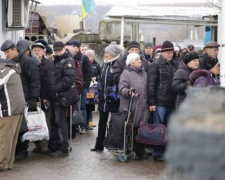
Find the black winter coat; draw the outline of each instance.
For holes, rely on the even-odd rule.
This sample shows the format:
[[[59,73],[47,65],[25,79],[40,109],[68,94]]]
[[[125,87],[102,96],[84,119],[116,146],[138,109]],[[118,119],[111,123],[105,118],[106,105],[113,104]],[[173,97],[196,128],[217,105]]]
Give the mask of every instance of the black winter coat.
[[[54,100],[57,101],[59,101],[57,94],[66,91],[74,84],[75,84],[75,66],[74,61],[72,57],[71,58],[69,54],[67,51],[61,56],[55,56],[54,63],[53,62],[48,72],[47,80],[48,82],[48,89],[49,97]]]
[[[81,68],[82,67],[83,78],[84,82],[83,87],[88,88],[90,84],[92,75],[92,69],[91,64],[89,60],[88,56],[84,55],[79,51],[77,55],[74,56],[74,60],[77,60],[80,64],[82,60]]]
[[[120,76],[122,73],[126,65],[126,61],[127,57],[128,54],[127,54],[123,57],[119,57],[116,61],[113,66],[113,74],[114,82],[117,86],[118,85],[120,80]],[[144,67],[144,69],[147,73],[148,67],[148,63],[143,55],[141,55],[142,67]]]
[[[203,64],[203,59],[206,57],[208,57],[208,54],[206,52],[202,54],[203,55],[199,57],[199,69],[206,69],[204,65]]]
[[[47,89],[47,79],[48,71],[53,63],[53,62],[45,57],[43,57],[41,61],[40,68],[39,66],[40,76],[41,88],[40,92],[40,96],[41,100],[45,99],[49,99]]]
[[[107,95],[107,87],[112,86],[114,85],[113,78],[113,74],[111,73],[113,64],[115,63],[115,59],[113,62],[109,62],[105,63],[102,65],[98,81],[98,95],[99,99],[98,108],[100,111],[104,111],[117,112],[119,107],[119,99],[118,101],[114,101],[108,96]],[[117,95],[118,93],[118,88],[117,90]]]
[[[191,73],[193,70],[189,68],[186,64],[182,63],[180,63],[180,65],[178,69],[174,74],[172,85],[173,92],[177,94],[176,97],[176,104],[175,102],[176,109],[186,97],[186,88],[187,90],[188,86],[192,86],[191,85],[189,77]]]
[[[177,71],[178,67],[178,62],[174,60],[172,60],[169,62],[161,55],[158,60],[157,60],[152,63],[151,64],[147,74],[148,75],[147,80],[147,92],[148,102],[149,106],[155,106],[153,105],[159,106],[174,107],[175,103],[175,95],[172,90],[172,82],[174,73]]]
[[[37,101],[40,96],[40,77],[39,70],[37,66],[33,60],[29,57],[23,54],[19,54],[15,59],[13,59],[14,62],[19,64],[21,68],[21,72],[20,76],[22,81],[22,83],[25,99],[27,101],[31,98],[37,99]]]

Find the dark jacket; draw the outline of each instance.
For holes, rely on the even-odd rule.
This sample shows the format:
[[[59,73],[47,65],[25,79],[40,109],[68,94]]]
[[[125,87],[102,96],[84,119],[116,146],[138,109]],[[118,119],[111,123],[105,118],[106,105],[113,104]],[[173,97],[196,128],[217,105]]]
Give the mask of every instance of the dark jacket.
[[[21,72],[20,76],[21,76],[22,83],[25,99],[28,100],[31,98],[34,98],[38,100],[38,99],[40,96],[40,77],[39,70],[37,66],[33,60],[29,57],[25,55],[21,54],[20,54],[13,60],[15,63],[19,63],[21,68]]]
[[[148,55],[150,54],[145,54],[144,50],[143,52],[142,52],[144,56],[148,63],[149,61],[150,63],[154,61],[153,56]]]
[[[39,65],[40,77],[41,86],[40,95],[41,100],[45,99],[49,99],[47,91],[47,79],[48,71],[53,63],[52,61],[43,56],[43,58],[41,60],[41,64]]]
[[[186,92],[185,92],[189,85],[190,87],[191,85],[191,83],[189,77],[191,73],[193,70],[188,67],[187,65],[182,62],[181,62],[178,69],[174,74],[172,85],[173,92],[177,94],[176,96],[176,100],[175,107],[176,105],[176,109],[180,104],[186,97]]]
[[[206,52],[202,54],[203,55],[199,57],[199,69],[206,69],[204,65],[203,64],[203,59],[206,57],[208,57],[208,54]]]
[[[215,75],[211,72],[207,70],[197,70],[193,72],[192,72],[190,76],[190,80],[193,82],[193,86],[198,87],[217,86],[219,86],[219,84],[220,84],[218,79],[216,75]]]
[[[95,62],[91,63],[92,69],[92,73],[91,77],[96,77],[98,80],[98,78],[100,71],[100,66],[95,60],[93,61]]]
[[[25,101],[20,74],[21,71],[17,65],[13,61],[9,60],[2,60],[4,59],[0,60],[0,77],[1,81],[0,88],[0,100],[1,104],[0,109],[0,118],[19,114],[23,114],[25,107]]]
[[[127,54],[123,57],[121,57],[117,59],[113,66],[113,72],[114,82],[117,86],[120,80],[120,76],[122,73],[126,65],[126,61],[127,57],[128,54]],[[147,72],[148,68],[148,63],[143,55],[139,55],[141,56],[142,66],[143,66],[145,71]]]
[[[169,63],[161,54],[158,60],[151,63],[149,70],[148,69],[147,88],[148,102],[149,106],[161,106],[174,107],[175,103],[175,95],[172,90],[172,82],[174,73],[177,71],[178,67],[178,62],[174,60],[169,61]]]
[[[113,74],[111,73],[113,64],[114,64],[116,60],[109,62],[104,62],[101,68],[99,77],[98,82],[98,95],[99,99],[98,108],[100,111],[104,111],[117,112],[119,107],[119,100],[115,101],[110,97],[108,92],[107,91],[107,87],[111,87],[114,85],[113,78]],[[118,88],[116,93],[118,94]]]
[[[74,60],[76,60],[81,63],[82,60],[81,68],[82,67],[83,76],[83,80],[84,82],[83,87],[88,88],[90,84],[91,80],[92,71],[91,64],[89,60],[88,56],[84,55],[79,51],[77,55],[74,56]]]
[[[138,97],[135,97],[134,102],[132,106],[133,122],[136,125],[144,124],[146,121],[148,112],[147,95],[147,73],[143,70],[145,69],[131,66],[126,66],[121,76],[119,84],[119,91],[121,96],[120,101],[120,110],[128,109],[128,108],[130,101],[129,89],[133,88],[135,89],[135,93],[138,93]]]
[[[50,98],[54,100],[55,101],[59,101],[58,96],[59,93],[67,91],[75,82],[75,66],[74,61],[72,57],[71,58],[69,54],[67,51],[61,56],[55,56],[54,62],[51,66],[48,72],[48,80],[47,78],[48,84],[48,91]]]

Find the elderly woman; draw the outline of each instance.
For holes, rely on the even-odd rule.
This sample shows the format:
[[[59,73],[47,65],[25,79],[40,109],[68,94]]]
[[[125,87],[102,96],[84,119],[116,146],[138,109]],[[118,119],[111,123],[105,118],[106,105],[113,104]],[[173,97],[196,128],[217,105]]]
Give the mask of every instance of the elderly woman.
[[[86,51],[86,54],[89,58],[90,64],[91,62],[92,70],[92,76],[91,74],[92,83],[96,82],[98,79],[99,74],[100,70],[100,65],[96,62],[95,57],[95,51],[90,49]],[[87,118],[87,122],[90,127],[96,127],[96,126],[93,121],[93,116],[92,111],[95,111],[95,104],[86,104]]]
[[[206,70],[199,70],[192,72],[190,76],[190,80],[193,82],[193,86],[198,87],[216,86],[219,86],[220,83],[219,82],[218,76],[220,72],[220,65],[217,58],[205,57],[203,60],[203,64]]]
[[[126,63],[127,67],[126,67],[121,75],[119,85],[119,92],[121,96],[120,101],[120,108],[121,110],[126,109],[128,109],[131,93],[131,88],[135,89],[133,105],[132,106],[132,114],[133,114],[132,118],[134,126],[134,136],[136,136],[137,132],[139,126],[146,122],[148,113],[147,96],[147,75],[143,67],[141,62],[140,55],[136,53],[131,53],[127,56]],[[144,158],[143,149],[144,145],[134,142],[134,149],[140,158]]]
[[[98,127],[98,136],[96,140],[95,147],[90,151],[102,151],[104,150],[103,143],[105,138],[107,123],[109,117],[109,113],[113,113],[118,111],[119,105],[119,99],[117,95],[115,94],[118,94],[117,89],[114,85],[113,79],[112,70],[113,65],[118,58],[120,58],[120,51],[121,51],[117,45],[110,45],[105,48],[105,52],[104,57],[105,57],[104,62],[100,71],[100,73],[98,81],[98,89],[99,87],[98,94],[99,101],[98,105],[99,115],[100,117]]]
[[[175,72],[172,83],[172,87],[173,91],[177,94],[176,97],[176,105],[175,103],[176,109],[186,97],[186,92],[185,92],[188,87],[192,85],[191,84],[189,77],[190,75],[193,71],[198,69],[199,65],[199,57],[197,53],[195,52],[191,53],[187,53],[184,58],[183,61],[184,62],[181,62],[177,71]]]

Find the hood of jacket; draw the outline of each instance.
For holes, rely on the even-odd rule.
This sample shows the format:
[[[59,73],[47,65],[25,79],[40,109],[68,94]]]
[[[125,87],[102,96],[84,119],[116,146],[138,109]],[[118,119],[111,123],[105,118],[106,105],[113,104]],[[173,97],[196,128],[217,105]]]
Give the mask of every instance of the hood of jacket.
[[[14,62],[15,61],[5,59],[1,59],[0,62],[0,67],[3,68],[7,66],[13,69],[19,74],[21,73],[21,69],[19,64]]]
[[[212,73],[210,71],[206,70],[197,70],[193,71],[190,75],[190,80],[193,82],[201,76],[207,77]]]

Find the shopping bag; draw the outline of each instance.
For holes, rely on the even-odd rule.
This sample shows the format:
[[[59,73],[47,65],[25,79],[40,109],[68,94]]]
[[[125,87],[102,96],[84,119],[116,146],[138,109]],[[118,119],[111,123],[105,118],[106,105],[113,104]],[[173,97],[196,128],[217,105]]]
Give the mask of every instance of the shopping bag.
[[[86,96],[86,104],[98,104],[98,89],[97,84],[94,84],[88,88]]]
[[[28,112],[28,107],[26,107],[24,113],[25,118],[27,123],[28,129],[28,131],[21,137],[21,141],[23,142],[26,140],[30,141],[30,142],[42,140],[49,140],[49,131],[47,126],[45,114],[41,109],[40,107],[37,107],[37,111]]]

